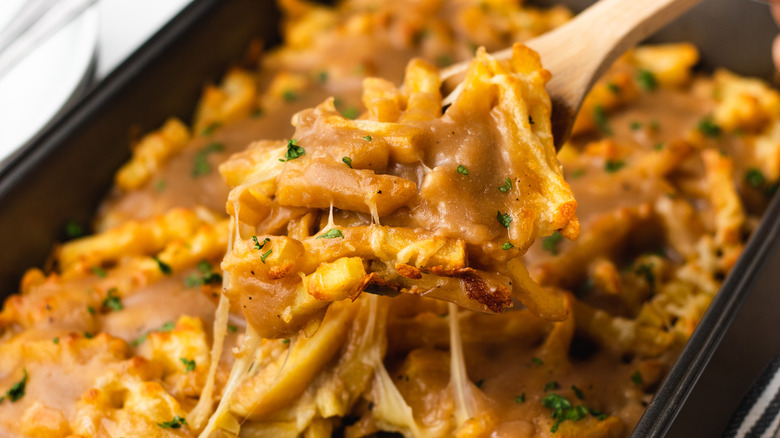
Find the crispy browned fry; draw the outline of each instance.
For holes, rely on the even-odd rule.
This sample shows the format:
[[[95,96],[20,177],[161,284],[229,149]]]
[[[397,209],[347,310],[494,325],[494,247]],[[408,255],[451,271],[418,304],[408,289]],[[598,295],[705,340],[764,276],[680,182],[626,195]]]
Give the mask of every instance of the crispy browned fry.
[[[370,170],[351,169],[342,163],[320,160],[298,161],[288,163],[279,176],[276,196],[281,206],[287,206],[315,208],[328,208],[332,206],[337,208],[375,214],[381,217],[391,213],[408,203],[417,193],[416,186],[412,181],[391,175],[380,175]]]

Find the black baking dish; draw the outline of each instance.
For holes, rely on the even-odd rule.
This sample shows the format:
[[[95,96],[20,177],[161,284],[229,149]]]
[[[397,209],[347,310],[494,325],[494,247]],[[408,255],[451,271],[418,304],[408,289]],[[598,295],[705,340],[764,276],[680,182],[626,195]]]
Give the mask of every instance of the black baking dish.
[[[118,68],[90,90],[0,168],[0,238],[3,243],[0,253],[0,285],[3,299],[17,290],[19,281],[26,267],[43,266],[54,242],[64,239],[64,225],[70,220],[86,226],[109,188],[116,169],[129,158],[128,138],[131,127],[139,132],[151,130],[173,115],[188,121],[205,82],[217,80],[231,63],[239,60],[252,39],[262,39],[267,47],[278,43],[279,14],[272,0],[195,0]],[[780,300],[753,290],[753,283],[772,284],[766,265],[780,242],[780,202],[776,196],[746,249],[633,433],[634,437],[677,436],[714,436],[719,434],[742,393],[759,372],[766,354],[759,354],[743,365],[740,383],[708,410],[713,418],[702,418],[701,409],[684,405],[692,389],[697,405],[706,402],[706,391],[693,387],[715,353],[722,339],[735,336],[727,330],[736,317],[741,336],[749,332],[751,314],[738,313],[744,302],[748,310],[780,308]],[[771,41],[776,29],[765,6],[745,0],[705,2],[652,39],[658,41],[689,40],[701,47],[704,70],[720,64],[738,73],[768,77],[773,73],[770,54]],[[586,0],[562,1],[579,10],[590,1]],[[765,340],[777,351],[780,335]],[[709,430],[696,425],[707,423]],[[536,1],[541,4],[562,2]]]

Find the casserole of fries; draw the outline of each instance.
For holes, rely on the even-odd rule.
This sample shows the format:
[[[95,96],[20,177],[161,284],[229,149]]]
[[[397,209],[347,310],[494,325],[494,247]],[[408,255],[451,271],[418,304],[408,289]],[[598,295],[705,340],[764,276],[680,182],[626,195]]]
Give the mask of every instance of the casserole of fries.
[[[284,45],[267,50],[253,44],[245,61],[228,68],[220,82],[205,86],[191,123],[175,118],[139,137],[94,220],[95,233],[58,244],[46,269],[30,268],[0,314],[0,435],[41,437],[222,436],[261,437],[399,436],[416,437],[628,437],[737,259],[780,181],[780,94],[763,81],[720,70],[706,76],[693,73],[699,54],[690,43],[643,46],[626,53],[596,84],[583,105],[569,142],[556,152],[550,130],[550,101],[543,87],[550,77],[538,55],[520,43],[566,22],[572,15],[566,8],[539,9],[516,1],[440,1],[396,2],[349,0],[330,7],[298,0],[282,0]],[[459,60],[470,60],[460,96],[444,108],[439,69]],[[515,44],[511,61],[499,62],[488,53]]]

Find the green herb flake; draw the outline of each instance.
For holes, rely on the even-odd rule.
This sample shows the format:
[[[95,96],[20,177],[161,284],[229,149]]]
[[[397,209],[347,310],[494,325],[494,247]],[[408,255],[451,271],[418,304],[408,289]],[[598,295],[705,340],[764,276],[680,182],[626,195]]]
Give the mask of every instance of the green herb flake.
[[[560,388],[560,386],[557,381],[551,381],[547,383],[546,384],[544,388],[544,392],[550,391],[551,390],[555,390]]]
[[[625,166],[625,162],[622,160],[607,160],[606,159],[604,168],[607,173],[614,173],[621,169]]]
[[[543,249],[549,252],[553,255],[556,255],[560,252],[558,247],[560,243],[563,239],[563,237],[560,232],[556,231],[551,235],[543,238],[542,243]]]
[[[657,151],[659,151],[663,150],[664,146],[664,144],[663,142],[659,142],[655,144],[654,143],[653,149]]]
[[[238,327],[234,325],[230,324],[228,324],[227,329],[230,333],[235,333],[238,331]]]
[[[367,135],[362,137],[363,139],[364,140],[370,142],[372,141],[372,137],[371,135]]]
[[[350,157],[346,156],[344,156],[343,158],[342,156],[342,161],[346,164],[351,168],[352,168],[352,160]]]
[[[596,409],[589,409],[590,414],[594,416],[597,420],[602,421],[606,419],[607,415],[603,413]]]
[[[584,400],[584,395],[583,391],[574,385],[572,385],[571,388],[577,398],[581,400]]]
[[[316,239],[321,239],[344,238],[344,236],[341,230],[337,229],[334,228],[321,235],[317,236]]]
[[[159,193],[165,190],[167,183],[165,180],[160,180],[155,183],[155,190]]]
[[[630,377],[633,383],[637,385],[641,385],[643,384],[643,380],[641,375],[639,371],[637,370]]]
[[[569,176],[572,179],[576,179],[581,177],[585,175],[586,174],[586,170],[584,169],[579,169],[572,171]]]
[[[188,372],[194,371],[196,367],[196,363],[194,360],[183,357],[181,357],[180,360],[185,366],[185,371]]]
[[[85,338],[90,339],[94,338],[95,335],[89,332],[84,332],[83,335]]]
[[[503,249],[501,250],[508,250],[514,247],[514,246],[511,242],[507,242],[503,244],[501,248]]]
[[[172,273],[172,269],[170,265],[166,263],[161,260],[156,256],[153,256],[153,260],[157,263],[160,270],[164,275],[171,275]]]
[[[175,328],[175,324],[176,323],[169,321],[165,323],[156,331],[161,332],[170,332]]]
[[[635,131],[639,130],[642,126],[640,122],[636,121],[632,121],[629,126],[630,130]]]
[[[515,397],[515,403],[520,404],[520,403],[524,403],[526,400],[526,395],[527,394],[523,393],[520,395]]]
[[[653,263],[642,263],[635,267],[634,272],[636,275],[644,277],[650,287],[653,288],[655,284],[655,275],[653,269]]]
[[[317,82],[321,84],[325,84],[328,80],[329,75],[328,72],[323,70],[323,71],[318,72],[316,75]]]
[[[722,131],[719,125],[710,117],[706,117],[699,121],[696,129],[706,136],[712,138],[717,138],[721,135]]]
[[[658,120],[654,119],[653,119],[649,122],[649,126],[652,131],[656,132],[660,131],[660,124]]]
[[[608,118],[604,107],[600,105],[594,106],[592,115],[594,123],[595,123],[598,129],[603,135],[610,136],[613,132],[609,124]]]
[[[211,173],[212,167],[208,160],[208,156],[212,154],[224,151],[224,144],[214,142],[206,146],[195,153],[193,160],[193,166],[191,170],[191,178],[197,178]]]
[[[202,136],[208,136],[212,135],[214,131],[220,127],[221,127],[221,123],[217,121],[215,121],[206,126],[201,132]]]
[[[438,56],[436,62],[437,60],[437,65],[440,67],[445,67],[450,66],[454,62],[452,57],[448,54],[443,54],[439,56]]]
[[[117,311],[123,310],[124,307],[120,297],[116,288],[112,288],[107,291],[107,295],[102,304],[103,308],[112,310]]]
[[[584,406],[573,407],[570,401],[564,397],[554,393],[546,396],[542,399],[542,404],[547,408],[552,410],[552,418],[556,420],[550,431],[553,433],[557,432],[560,423],[567,420],[574,421],[579,421],[585,418],[589,412]]]
[[[535,124],[534,120],[533,120],[532,116],[529,115],[528,118],[529,124],[531,125]]]
[[[282,96],[284,101],[289,103],[298,100],[298,96],[297,92],[293,90],[287,89],[288,90],[284,90]]]
[[[67,239],[74,239],[85,235],[85,229],[77,222],[73,220],[69,220],[65,223],[64,230]]]
[[[536,365],[543,365],[543,360],[537,357],[533,357],[531,360],[532,363]]]
[[[16,382],[6,391],[5,396],[0,397],[0,402],[1,404],[7,397],[11,402],[15,402],[21,399],[25,394],[26,384],[28,380],[29,376],[25,367],[23,370],[23,375],[22,379]]]
[[[353,107],[349,107],[343,110],[342,114],[345,118],[353,120],[357,118],[359,116],[359,112],[357,108]]]
[[[621,93],[621,89],[619,85],[613,82],[609,82],[607,85],[608,90],[617,95]]]
[[[256,119],[264,116],[264,109],[262,108],[257,108],[253,110],[251,114],[251,117]]]
[[[512,186],[510,178],[506,178],[504,184],[498,187],[499,190],[504,193],[508,193],[511,190]]]
[[[290,343],[290,339],[288,338],[286,338],[282,340],[282,344],[288,344]]]
[[[270,240],[269,238],[265,238],[262,243],[259,242],[257,236],[253,234],[252,239],[254,243],[254,249],[259,250],[263,248]]]
[[[289,139],[287,145],[287,151],[284,159],[280,159],[280,161],[284,162],[299,158],[301,156],[305,156],[305,149],[297,144],[297,139]]]
[[[261,261],[264,265],[265,264],[265,260],[272,252],[272,250],[270,248],[268,251],[261,256]]]
[[[744,179],[747,184],[751,187],[755,188],[759,188],[763,187],[766,182],[766,180],[763,174],[759,169],[755,168],[750,168],[745,172]]]
[[[144,333],[136,339],[132,341],[132,345],[136,347],[145,342],[148,337],[148,333]]]
[[[484,383],[484,379],[480,379],[480,380],[475,383],[475,384],[478,388],[482,388],[482,387]]]
[[[496,217],[499,223],[504,227],[508,229],[513,220],[510,216],[509,213],[502,213],[498,210]]]
[[[187,423],[185,418],[177,416],[175,416],[172,420],[159,423],[156,424],[162,428],[178,429]]]
[[[60,338],[59,337],[55,337],[53,340],[54,345],[55,344],[59,344],[60,340]]]
[[[88,305],[87,308],[88,312],[93,315],[95,314],[95,309],[90,305]]]
[[[656,78],[654,74],[648,70],[640,69],[637,73],[637,81],[641,89],[645,91],[653,91],[658,88],[658,83]]]
[[[458,165],[457,169],[457,172],[463,175],[469,175],[469,173],[466,167],[462,165]]]

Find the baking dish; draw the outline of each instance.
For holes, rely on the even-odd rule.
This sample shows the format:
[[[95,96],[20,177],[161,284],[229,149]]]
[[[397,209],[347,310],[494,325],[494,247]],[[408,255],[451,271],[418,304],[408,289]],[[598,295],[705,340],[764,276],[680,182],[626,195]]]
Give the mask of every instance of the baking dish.
[[[109,186],[114,170],[128,157],[126,135],[132,125],[139,133],[158,127],[167,116],[174,115],[188,119],[203,82],[216,79],[231,61],[238,59],[251,38],[260,37],[270,45],[276,40],[275,29],[278,16],[271,2],[240,0],[223,1],[197,0],[110,76],[97,86],[0,170],[0,225],[5,241],[0,278],[4,291],[14,292],[22,271],[29,266],[42,265],[52,243],[63,238],[63,226],[70,221],[85,224]],[[634,436],[662,436],[679,411],[680,406],[724,333],[734,312],[746,295],[777,239],[779,225],[767,219],[777,217],[777,200],[770,208],[761,226],[673,370],[661,388],[635,432]],[[738,57],[747,53],[767,62],[772,29],[764,7],[745,2],[732,2],[741,11],[765,12],[758,21],[747,18],[752,33],[764,28],[762,35],[739,34],[755,42],[730,38],[727,45],[720,41],[708,43],[694,32],[686,35],[684,29],[700,29],[702,21],[693,14],[666,31],[666,39],[690,39],[703,48],[704,68],[713,64],[724,65],[739,73],[765,76],[772,66],[762,71],[759,61],[746,61]],[[714,61],[708,65],[708,46],[719,53],[735,53],[733,62]],[[713,24],[714,34],[723,35],[722,26]],[[732,20],[735,14],[719,14]],[[751,51],[740,50],[750,43]],[[754,23],[765,23],[763,28]]]

